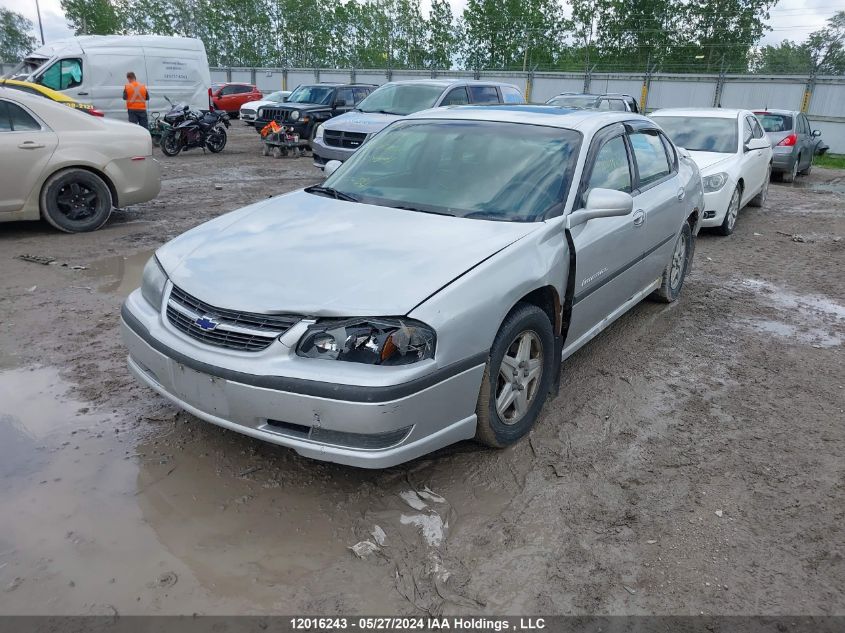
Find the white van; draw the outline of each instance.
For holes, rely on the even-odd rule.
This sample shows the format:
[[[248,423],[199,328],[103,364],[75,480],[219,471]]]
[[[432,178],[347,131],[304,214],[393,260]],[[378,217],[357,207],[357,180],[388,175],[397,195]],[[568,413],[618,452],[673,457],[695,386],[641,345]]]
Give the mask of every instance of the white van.
[[[64,93],[78,101],[91,103],[110,117],[126,119],[126,107],[122,97],[127,71],[134,71],[139,81],[147,85],[150,96],[148,112],[170,110],[165,96],[175,102],[184,102],[197,109],[208,109],[211,79],[204,45],[200,39],[162,36],[80,36],[56,41],[41,47],[29,54],[10,75],[15,79],[38,83]]]

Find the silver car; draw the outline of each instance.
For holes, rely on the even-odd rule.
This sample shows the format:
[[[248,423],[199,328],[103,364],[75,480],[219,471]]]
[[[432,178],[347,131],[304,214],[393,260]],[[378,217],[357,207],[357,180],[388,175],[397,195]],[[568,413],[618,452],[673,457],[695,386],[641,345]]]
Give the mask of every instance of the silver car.
[[[767,135],[773,150],[772,173],[778,175],[785,182],[793,182],[799,174],[810,174],[813,158],[816,149],[817,139],[822,133],[818,130],[811,130],[809,120],[802,112],[787,110],[758,110],[754,112]]]
[[[525,104],[525,98],[515,85],[498,82],[456,80],[444,79],[421,79],[387,83],[375,90],[352,111],[325,122],[317,130],[312,147],[314,165],[322,169],[329,160],[345,161],[370,137],[401,117],[423,110],[438,107],[473,104]]]
[[[269,199],[212,220],[163,245],[145,267],[142,286],[128,297],[122,309],[122,330],[133,375],[159,393],[205,421],[292,449],[312,458],[371,468],[392,466],[471,437],[495,448],[513,444],[531,430],[548,395],[556,393],[561,362],[648,295],[667,302],[677,300],[690,265],[703,207],[702,181],[694,163],[647,118],[631,113],[571,112],[544,106],[464,107],[419,112],[386,128],[344,164],[330,163],[325,183]]]

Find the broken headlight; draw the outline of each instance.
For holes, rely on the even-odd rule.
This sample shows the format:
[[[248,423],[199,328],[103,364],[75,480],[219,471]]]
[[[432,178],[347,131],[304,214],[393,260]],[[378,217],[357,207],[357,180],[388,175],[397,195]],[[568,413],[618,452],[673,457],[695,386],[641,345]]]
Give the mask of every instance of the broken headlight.
[[[298,345],[297,352],[298,356],[389,366],[411,364],[434,356],[436,336],[433,330],[422,323],[409,319],[388,319],[355,318],[351,319],[324,321],[311,326]]]

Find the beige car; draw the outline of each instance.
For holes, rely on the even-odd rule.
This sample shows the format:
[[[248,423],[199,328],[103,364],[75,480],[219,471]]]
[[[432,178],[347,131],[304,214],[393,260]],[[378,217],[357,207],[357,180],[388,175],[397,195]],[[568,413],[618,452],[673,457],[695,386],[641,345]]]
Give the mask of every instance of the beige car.
[[[0,89],[0,221],[44,219],[57,229],[68,232],[80,232],[98,229],[107,221],[113,207],[122,207],[154,199],[160,191],[160,166],[152,156],[152,141],[147,130],[126,122],[94,117],[40,97],[5,88]]]

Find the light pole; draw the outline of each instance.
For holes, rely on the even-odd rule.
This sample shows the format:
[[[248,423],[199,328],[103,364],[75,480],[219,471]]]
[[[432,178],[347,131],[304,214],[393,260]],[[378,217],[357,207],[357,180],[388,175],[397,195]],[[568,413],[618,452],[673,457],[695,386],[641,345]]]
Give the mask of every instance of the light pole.
[[[39,4],[38,0],[35,0],[36,6],[40,35],[42,45],[46,44],[45,43],[43,28]]]

